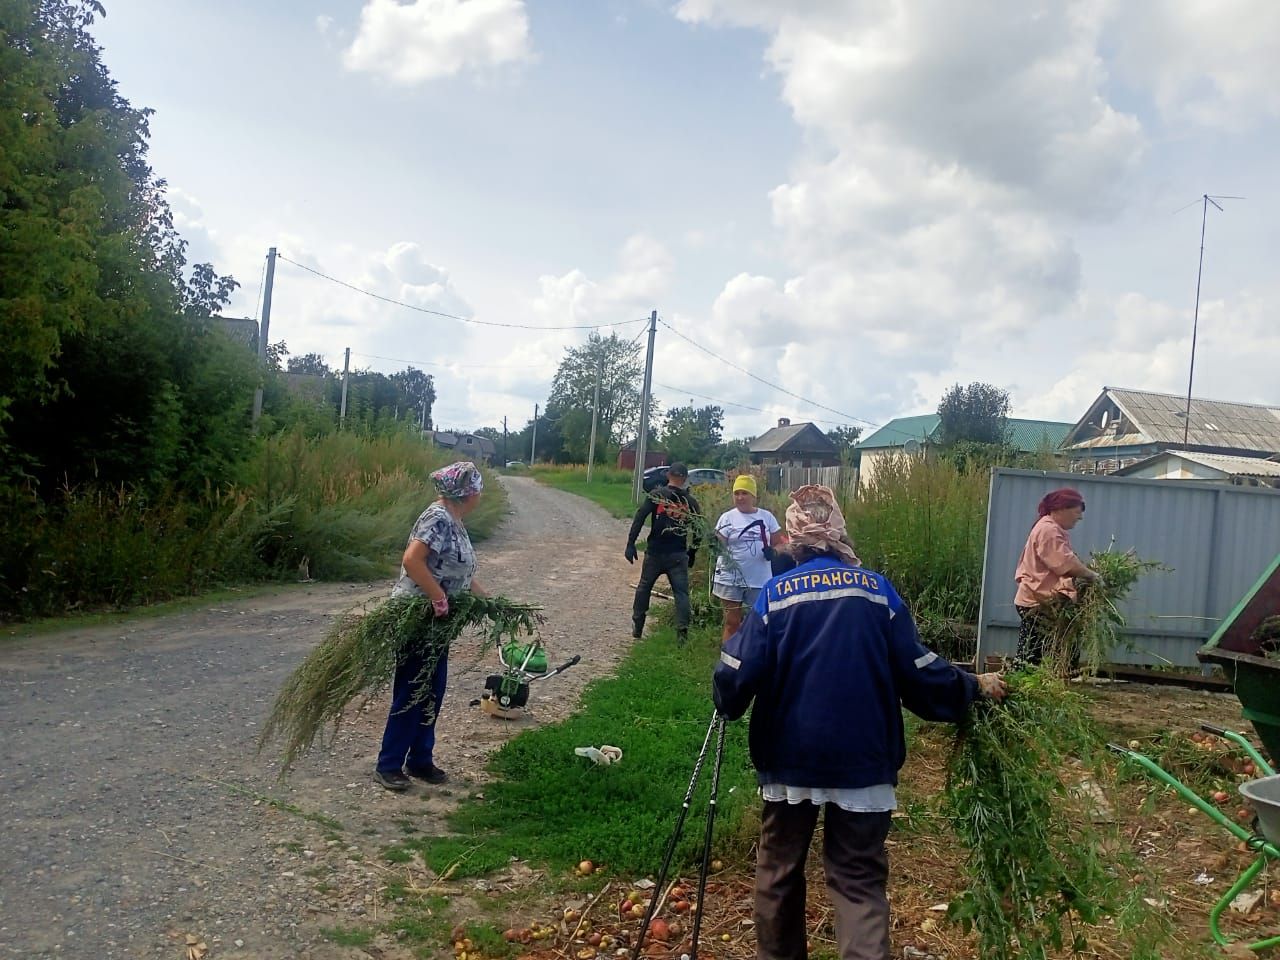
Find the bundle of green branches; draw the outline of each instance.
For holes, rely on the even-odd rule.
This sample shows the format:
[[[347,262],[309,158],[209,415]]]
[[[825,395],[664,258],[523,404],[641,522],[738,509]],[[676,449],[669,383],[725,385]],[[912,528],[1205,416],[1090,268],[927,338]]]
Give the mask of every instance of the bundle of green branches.
[[[1120,552],[1108,550],[1091,554],[1088,565],[1100,575],[1100,581],[1081,583],[1076,601],[1058,601],[1041,605],[1040,614],[1046,625],[1045,661],[1056,675],[1066,676],[1078,666],[1085,674],[1097,674],[1121,639],[1125,621],[1117,605],[1127,597],[1140,577],[1151,571],[1169,569],[1161,563],[1138,558],[1132,550]]]
[[[484,632],[484,650],[523,634],[533,634],[541,619],[538,607],[497,597],[482,597],[466,592],[449,597],[449,615],[435,617],[430,600],[421,596],[389,598],[368,609],[344,614],[287,680],[273,706],[258,743],[259,752],[274,738],[283,741],[281,776],[285,776],[301,754],[308,750],[327,724],[333,723],[335,733],[344,710],[359,696],[367,703],[393,679],[397,666],[411,656],[422,657],[424,665],[415,680],[419,692],[414,702],[426,702],[429,717],[434,711],[429,681],[441,658],[465,628],[478,627]]]
[[[1111,919],[1103,937],[1124,936],[1132,958],[1158,958],[1168,935],[1168,924],[1146,901],[1147,892],[1132,881],[1140,868],[1125,862],[1125,840],[1103,806],[1102,784],[1109,782],[1104,740],[1091,722],[1082,697],[1042,669],[1012,674],[1009,695],[1003,703],[977,703],[950,758],[942,808],[967,855],[963,867],[968,888],[952,905],[948,915],[967,932],[976,928],[983,960],[1020,960],[1089,953],[1089,928]]]

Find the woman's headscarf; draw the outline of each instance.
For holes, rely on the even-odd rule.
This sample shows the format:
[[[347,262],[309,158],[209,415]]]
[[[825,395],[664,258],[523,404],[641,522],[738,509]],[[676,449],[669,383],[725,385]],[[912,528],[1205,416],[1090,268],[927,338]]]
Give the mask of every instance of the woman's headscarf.
[[[1078,506],[1083,508],[1086,504],[1083,497],[1076,489],[1065,487],[1051,491],[1042,498],[1038,506],[1038,516],[1042,518],[1059,509],[1066,509]]]
[[[434,471],[429,475],[439,495],[448,499],[460,500],[481,492],[483,488],[481,473],[474,463],[469,461],[459,461]]]
[[[791,494],[791,502],[786,511],[786,524],[788,537],[792,543],[836,554],[857,567],[861,564],[847,535],[845,521],[839,506],[831,489],[821,485],[804,485]]]

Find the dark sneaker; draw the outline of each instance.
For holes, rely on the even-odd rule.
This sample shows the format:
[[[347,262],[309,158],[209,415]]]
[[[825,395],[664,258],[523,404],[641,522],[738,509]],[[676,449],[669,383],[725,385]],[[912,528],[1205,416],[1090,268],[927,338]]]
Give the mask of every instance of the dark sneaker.
[[[678,647],[682,647],[686,645],[688,640],[688,633],[687,629],[678,629],[676,635],[676,643]]]
[[[445,771],[433,764],[426,767],[406,767],[405,771],[411,777],[422,780],[428,783],[437,785],[446,783],[448,780],[448,776]]]
[[[411,781],[405,774],[399,771],[384,772],[375,769],[374,780],[388,790],[396,792],[403,792],[410,787]]]
[[[633,627],[631,635],[633,639],[641,639],[643,632],[643,623],[639,623],[633,622]]]

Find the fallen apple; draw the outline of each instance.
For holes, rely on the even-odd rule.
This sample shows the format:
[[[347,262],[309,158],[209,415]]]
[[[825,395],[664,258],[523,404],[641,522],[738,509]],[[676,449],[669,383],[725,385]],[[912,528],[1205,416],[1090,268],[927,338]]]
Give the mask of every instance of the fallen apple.
[[[1219,804],[1224,803],[1230,799],[1230,797],[1228,793],[1219,789],[1212,794],[1212,798],[1214,802]]]
[[[588,860],[584,860],[579,863],[577,870],[580,875],[587,875],[594,872],[595,867],[592,861]]]
[[[690,908],[690,904],[687,900],[681,899],[673,902],[672,907],[673,910],[678,913],[682,913],[687,912]]]
[[[652,920],[649,932],[653,939],[663,942],[667,941],[670,935],[670,929],[666,921],[659,918]]]

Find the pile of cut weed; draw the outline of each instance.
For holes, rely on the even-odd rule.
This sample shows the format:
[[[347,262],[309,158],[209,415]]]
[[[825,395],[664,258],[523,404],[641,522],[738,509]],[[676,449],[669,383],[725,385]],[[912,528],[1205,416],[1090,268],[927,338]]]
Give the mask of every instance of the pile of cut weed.
[[[658,869],[713,712],[708,681],[719,650],[711,631],[694,631],[686,647],[676,647],[672,633],[664,629],[637,643],[616,676],[597,681],[584,692],[581,709],[562,723],[524,732],[504,746],[489,762],[497,781],[486,786],[484,797],[466,801],[450,820],[457,837],[408,839],[387,851],[418,851],[432,869],[440,872],[456,863],[455,876],[476,876],[505,865],[512,858],[535,861],[563,871],[587,858],[614,871],[648,873]],[[728,727],[718,799],[716,851],[736,843],[744,828],[743,811],[755,801],[754,780],[746,750],[746,723],[733,723]],[[712,743],[676,857],[677,864],[692,863],[700,851],[714,752]],[[576,747],[609,743],[623,749],[619,764],[598,767],[573,753]],[[554,696],[550,685],[535,696]]]

